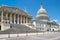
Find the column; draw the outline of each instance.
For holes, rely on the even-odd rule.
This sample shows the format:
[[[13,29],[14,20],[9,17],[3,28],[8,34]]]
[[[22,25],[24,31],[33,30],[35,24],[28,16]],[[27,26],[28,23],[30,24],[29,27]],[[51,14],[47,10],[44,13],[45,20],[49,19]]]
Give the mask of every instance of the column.
[[[31,18],[29,18],[29,23],[31,23]]]
[[[17,17],[17,24],[19,24],[19,14]]]
[[[26,18],[26,25],[28,23],[27,16]]]
[[[28,18],[28,22],[30,25],[30,18]]]
[[[28,23],[28,16],[27,18],[27,25]]]
[[[46,29],[46,24],[43,24],[44,28],[44,31],[48,29]]]
[[[30,23],[32,23],[32,19],[30,19]]]
[[[2,10],[1,17],[1,31],[4,30],[3,19],[3,12]]]
[[[15,18],[16,14],[14,14],[14,24],[16,24],[15,19],[16,21],[16,16]]]
[[[21,18],[19,14],[19,24],[21,24],[21,20],[20,22]]]
[[[6,13],[6,22],[8,23],[9,22],[8,19],[8,13]]]
[[[12,24],[12,14],[10,14],[10,24]]]
[[[3,22],[3,12],[2,10],[1,17],[1,22]]]
[[[22,23],[22,14],[21,16],[21,25]]]
[[[24,25],[25,23],[25,16],[23,17],[24,19]]]
[[[29,17],[28,19],[28,24],[29,22]]]
[[[25,18],[25,25],[26,23],[26,16]]]

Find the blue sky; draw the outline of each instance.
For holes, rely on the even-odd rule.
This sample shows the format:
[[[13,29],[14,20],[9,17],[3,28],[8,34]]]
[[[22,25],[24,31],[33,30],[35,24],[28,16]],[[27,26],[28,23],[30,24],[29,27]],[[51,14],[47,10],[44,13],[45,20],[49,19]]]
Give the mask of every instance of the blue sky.
[[[15,6],[24,10],[25,10],[32,15],[33,19],[34,19],[36,15],[38,10],[40,9],[40,4],[41,6],[40,2],[41,4],[41,0],[0,0],[0,6],[3,4],[10,6]],[[46,9],[48,16],[49,14],[50,20],[57,20],[58,23],[60,23],[60,0],[42,0],[43,7]]]

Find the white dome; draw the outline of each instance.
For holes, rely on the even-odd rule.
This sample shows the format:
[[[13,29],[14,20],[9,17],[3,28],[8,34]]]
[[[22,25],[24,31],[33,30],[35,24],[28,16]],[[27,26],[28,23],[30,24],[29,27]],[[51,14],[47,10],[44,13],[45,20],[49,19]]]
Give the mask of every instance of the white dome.
[[[42,14],[46,14],[47,13],[45,9],[41,6],[42,7],[38,10],[37,14],[38,13],[37,15],[40,15],[42,12]]]
[[[37,13],[36,19],[37,18],[39,20],[47,20],[48,22],[49,18],[45,9],[41,6]]]

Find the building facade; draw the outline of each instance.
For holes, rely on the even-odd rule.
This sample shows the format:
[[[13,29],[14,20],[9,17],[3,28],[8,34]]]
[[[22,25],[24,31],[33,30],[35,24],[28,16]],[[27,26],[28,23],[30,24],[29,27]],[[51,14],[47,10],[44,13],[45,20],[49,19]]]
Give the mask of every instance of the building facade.
[[[44,6],[41,6],[37,13],[37,15],[35,19],[36,20],[32,20],[32,15],[31,15],[27,12],[18,8],[10,6],[0,6],[0,30],[3,31],[11,28],[12,26],[11,25],[15,26],[13,25],[18,24],[19,24],[19,28],[20,26],[20,24],[25,25],[31,28],[42,31],[50,31],[59,30],[59,23],[58,25],[55,21],[51,22],[49,19],[49,17],[46,10],[42,7]]]
[[[32,21],[32,15],[28,14],[27,12],[15,7],[5,6],[0,6],[0,30],[2,31],[8,29],[9,29],[11,24],[30,24]]]

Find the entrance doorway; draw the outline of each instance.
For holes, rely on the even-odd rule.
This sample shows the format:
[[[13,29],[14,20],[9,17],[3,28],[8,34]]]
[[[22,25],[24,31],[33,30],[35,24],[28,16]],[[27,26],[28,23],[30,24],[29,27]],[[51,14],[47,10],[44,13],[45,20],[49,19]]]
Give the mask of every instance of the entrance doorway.
[[[54,29],[53,30],[54,32]]]
[[[1,31],[1,27],[0,25],[0,29]]]

